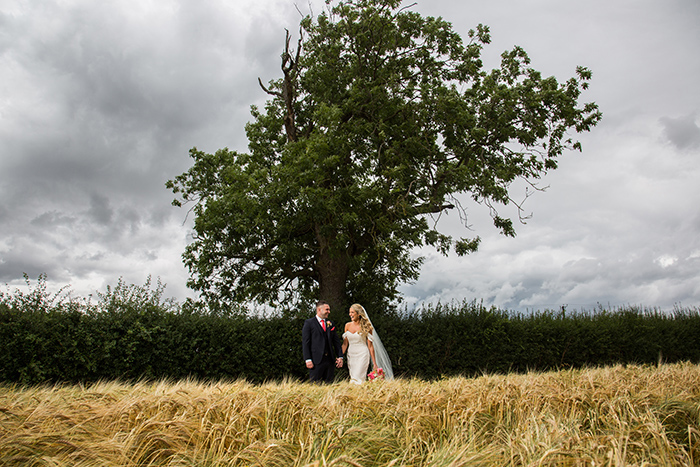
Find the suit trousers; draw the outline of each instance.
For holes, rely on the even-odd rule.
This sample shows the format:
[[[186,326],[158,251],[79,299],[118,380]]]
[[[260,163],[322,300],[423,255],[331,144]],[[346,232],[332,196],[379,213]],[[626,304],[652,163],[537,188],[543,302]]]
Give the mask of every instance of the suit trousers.
[[[318,382],[333,383],[334,377],[335,362],[331,354],[324,355],[324,356],[320,363],[309,369],[309,378],[311,382]]]

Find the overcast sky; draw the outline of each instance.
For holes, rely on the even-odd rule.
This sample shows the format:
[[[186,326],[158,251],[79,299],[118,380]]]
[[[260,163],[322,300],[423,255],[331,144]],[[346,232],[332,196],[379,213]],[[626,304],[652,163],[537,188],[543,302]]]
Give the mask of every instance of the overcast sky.
[[[68,284],[74,295],[83,296],[115,285],[121,276],[126,283],[143,284],[149,275],[167,284],[165,295],[180,300],[193,294],[185,286],[187,275],[181,259],[191,222],[185,222],[186,209],[171,207],[173,196],[163,184],[191,167],[188,151],[192,146],[211,152],[223,147],[246,151],[244,128],[251,104],[262,104],[266,98],[256,82],[278,78],[285,27],[296,33],[301,14],[310,10],[308,2],[287,0],[206,0],[188,1],[0,0],[0,284],[11,290],[24,285],[23,272],[34,281],[44,272],[53,291]],[[579,64],[593,69],[592,85],[582,100],[597,102],[605,116],[593,132],[580,136],[584,152],[564,153],[558,169],[541,182],[548,190],[528,198],[524,206],[531,219],[517,226],[517,238],[499,236],[483,207],[469,207],[470,232],[464,232],[456,215],[442,217],[441,226],[459,236],[482,236],[481,251],[466,257],[444,257],[430,250],[419,252],[427,257],[418,282],[401,287],[408,304],[469,299],[511,310],[637,306],[668,308],[700,305],[700,26],[700,3],[696,0],[594,0],[579,2],[556,0],[419,0],[413,10],[450,21],[463,36],[480,22],[491,27],[492,43],[484,49],[484,61],[494,68],[502,51],[520,45],[529,53],[534,68],[565,81]],[[315,0],[310,4],[317,13],[323,4]],[[519,198],[525,190],[517,187],[512,196]]]

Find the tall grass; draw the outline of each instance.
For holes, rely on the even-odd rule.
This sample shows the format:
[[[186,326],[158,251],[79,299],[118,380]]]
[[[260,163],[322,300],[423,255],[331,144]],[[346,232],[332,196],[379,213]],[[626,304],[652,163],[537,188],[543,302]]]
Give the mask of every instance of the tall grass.
[[[191,380],[135,383],[102,382],[84,386],[22,387],[10,385],[0,386],[0,465],[5,466],[405,466],[505,466],[565,465],[570,466],[677,465],[700,465],[700,366],[687,363],[657,366],[621,366],[556,372],[483,376],[475,378],[449,378],[438,381],[406,380],[382,381],[358,387],[345,382],[324,386],[288,381],[258,385],[243,381],[203,383]]]

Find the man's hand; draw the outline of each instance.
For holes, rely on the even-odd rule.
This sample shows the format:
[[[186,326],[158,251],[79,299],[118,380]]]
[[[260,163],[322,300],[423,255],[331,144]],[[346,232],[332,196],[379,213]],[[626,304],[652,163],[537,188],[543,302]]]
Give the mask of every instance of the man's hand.
[[[337,358],[336,361],[336,367],[338,368],[342,368],[343,364],[343,358]]]
[[[306,362],[306,366],[308,369],[312,369],[314,366],[313,362],[312,361],[308,361]]]

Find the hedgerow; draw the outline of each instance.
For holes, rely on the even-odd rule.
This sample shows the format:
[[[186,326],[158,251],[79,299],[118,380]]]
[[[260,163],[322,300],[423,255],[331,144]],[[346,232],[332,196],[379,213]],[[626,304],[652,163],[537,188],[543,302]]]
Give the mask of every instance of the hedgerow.
[[[305,318],[313,316],[313,310],[282,314],[236,310],[211,312],[192,299],[180,304],[163,298],[164,287],[159,281],[153,289],[150,279],[143,286],[129,285],[120,280],[117,286],[88,299],[72,297],[69,292],[47,293],[45,277],[40,275],[37,285],[28,292],[0,292],[0,381],[30,384],[108,380],[177,379],[190,377],[203,380],[244,379],[254,382],[307,377],[301,352],[301,329]],[[372,317],[399,376],[432,379],[457,375],[471,376],[484,373],[521,372],[617,364],[650,364],[685,361],[700,362],[700,309],[677,307],[670,311],[630,306],[611,310],[600,308],[590,311],[545,310],[524,314],[484,306],[476,301],[428,306],[420,308],[374,312]],[[331,317],[341,328],[348,319],[343,310],[334,310]],[[339,379],[347,376],[344,369],[338,372]]]

